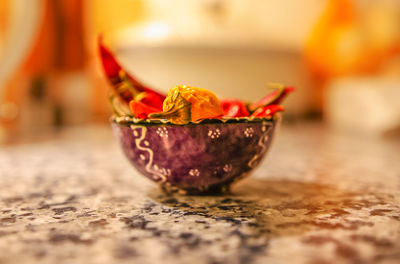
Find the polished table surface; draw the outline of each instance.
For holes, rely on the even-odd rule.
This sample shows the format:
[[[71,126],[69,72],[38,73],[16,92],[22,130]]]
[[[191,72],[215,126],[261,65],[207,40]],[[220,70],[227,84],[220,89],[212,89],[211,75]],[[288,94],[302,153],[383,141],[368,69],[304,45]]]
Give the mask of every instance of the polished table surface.
[[[400,263],[400,141],[396,139],[374,139],[333,133],[319,124],[299,124],[282,127],[266,160],[249,178],[237,184],[230,195],[218,196],[169,196],[160,192],[156,185],[139,175],[126,161],[108,126],[95,126],[65,130],[45,138],[0,147],[0,263],[220,263],[368,263]]]

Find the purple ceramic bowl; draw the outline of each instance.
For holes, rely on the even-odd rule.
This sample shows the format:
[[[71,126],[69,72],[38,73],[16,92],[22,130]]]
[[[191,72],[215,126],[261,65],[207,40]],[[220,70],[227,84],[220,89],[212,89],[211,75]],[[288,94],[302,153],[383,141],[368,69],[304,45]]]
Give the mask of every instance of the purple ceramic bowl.
[[[161,122],[137,120],[130,118],[114,118],[112,122],[113,131],[120,142],[126,156],[136,169],[144,175],[154,181],[160,183],[162,188],[168,192],[177,191],[190,194],[201,193],[215,193],[228,191],[232,183],[246,176],[261,162],[270,146],[277,125],[278,119],[252,119],[244,118],[231,120],[227,122],[212,120],[198,124],[176,125]]]

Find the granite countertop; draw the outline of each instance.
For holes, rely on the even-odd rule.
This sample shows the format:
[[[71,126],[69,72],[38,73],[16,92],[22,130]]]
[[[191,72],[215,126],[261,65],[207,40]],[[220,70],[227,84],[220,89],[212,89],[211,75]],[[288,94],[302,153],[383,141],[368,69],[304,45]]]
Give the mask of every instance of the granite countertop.
[[[45,141],[28,142],[0,147],[0,264],[17,263],[202,263],[354,263],[400,263],[400,141],[368,139],[332,134],[319,125],[283,126],[266,160],[252,176],[235,186],[231,195],[219,196],[169,196],[160,192],[157,186],[138,174],[127,162],[112,135],[109,127],[103,126],[66,130]]]

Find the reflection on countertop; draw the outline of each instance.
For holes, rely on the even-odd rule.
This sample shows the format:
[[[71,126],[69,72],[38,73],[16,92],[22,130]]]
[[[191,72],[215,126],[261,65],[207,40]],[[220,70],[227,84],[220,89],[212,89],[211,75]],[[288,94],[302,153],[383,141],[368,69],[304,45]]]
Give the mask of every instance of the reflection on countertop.
[[[396,139],[367,139],[335,134],[318,124],[283,126],[266,160],[252,176],[236,185],[231,195],[217,196],[192,196],[166,195],[132,168],[124,158],[108,127],[87,127],[63,131],[51,139],[5,146],[0,149],[0,263],[41,263],[45,262],[74,263],[109,263],[126,262],[149,263],[286,263],[398,263],[400,259],[400,162],[400,141]]]

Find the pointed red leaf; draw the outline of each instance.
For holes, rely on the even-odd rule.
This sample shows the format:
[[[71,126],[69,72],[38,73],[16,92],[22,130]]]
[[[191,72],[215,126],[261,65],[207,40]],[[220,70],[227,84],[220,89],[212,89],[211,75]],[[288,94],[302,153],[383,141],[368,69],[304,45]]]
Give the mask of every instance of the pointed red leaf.
[[[269,105],[267,106],[261,107],[256,110],[255,112],[251,114],[251,117],[264,117],[271,116],[276,113],[282,111],[284,111],[284,107],[280,105]]]
[[[165,99],[165,95],[158,92],[146,86],[141,83],[124,69],[121,66],[113,54],[102,42],[102,38],[99,36],[98,44],[100,56],[103,68],[105,73],[107,77],[117,94],[125,103],[129,103],[130,101],[134,99],[135,94],[131,91],[127,90],[120,92],[119,89],[124,83],[128,85],[133,88],[134,92],[138,93],[143,92],[149,93],[154,100],[148,102],[147,101],[148,105],[159,108],[162,107],[162,103]]]
[[[141,102],[135,101],[131,101],[129,104],[129,106],[132,112],[136,118],[144,119],[148,118],[148,116],[149,114],[159,112],[159,109],[152,107]]]
[[[249,113],[244,102],[239,100],[233,99],[223,99],[221,100],[220,100],[223,111],[223,115],[227,117],[245,117],[249,116]]]
[[[250,111],[254,111],[258,108],[264,106],[281,103],[286,96],[290,93],[294,91],[296,89],[293,87],[289,86],[285,87],[283,86],[275,89],[274,91],[267,95],[257,102],[250,105],[249,104],[249,109]]]

